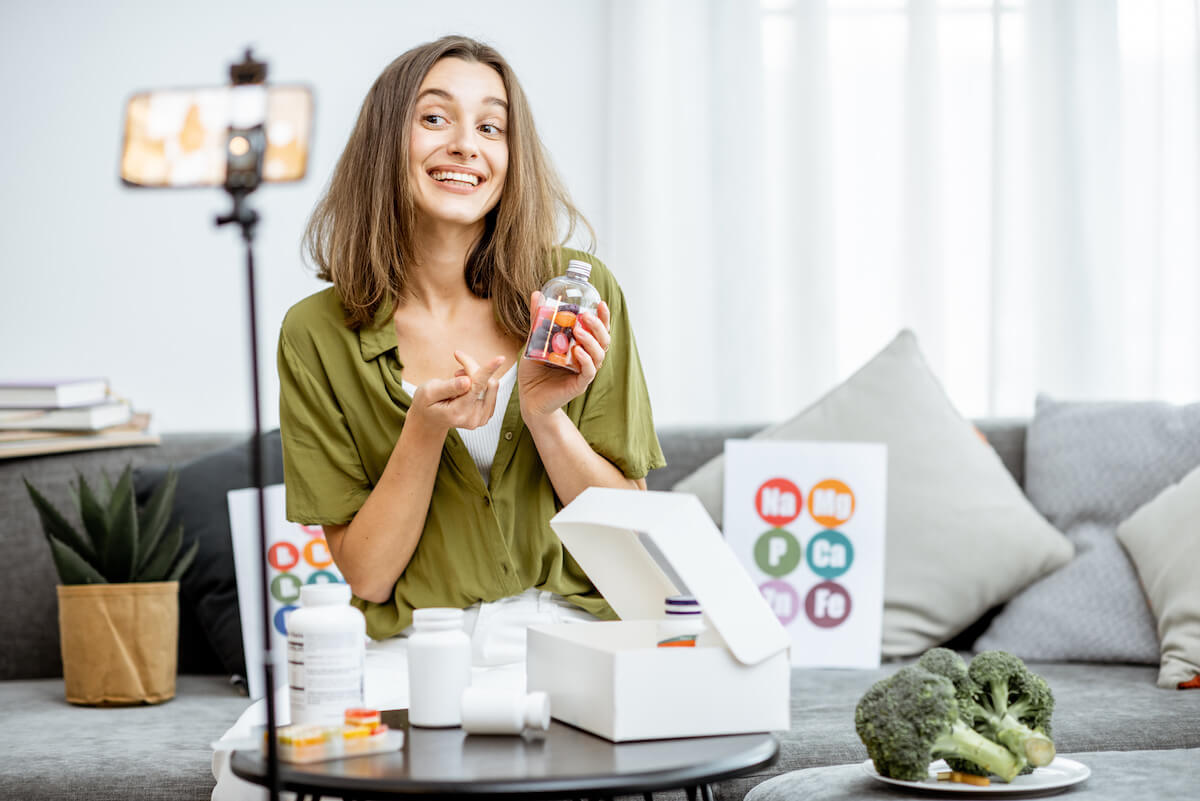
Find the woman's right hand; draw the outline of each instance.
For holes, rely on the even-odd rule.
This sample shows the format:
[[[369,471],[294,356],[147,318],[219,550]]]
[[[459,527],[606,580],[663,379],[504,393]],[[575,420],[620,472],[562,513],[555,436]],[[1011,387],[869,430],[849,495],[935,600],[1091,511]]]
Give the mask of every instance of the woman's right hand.
[[[481,366],[468,355],[456,350],[454,356],[461,366],[452,379],[431,379],[420,386],[413,395],[413,402],[409,412],[410,420],[415,416],[422,423],[447,431],[451,428],[473,429],[483,425],[491,419],[497,399],[498,381],[495,375],[505,361],[505,356],[498,356]]]

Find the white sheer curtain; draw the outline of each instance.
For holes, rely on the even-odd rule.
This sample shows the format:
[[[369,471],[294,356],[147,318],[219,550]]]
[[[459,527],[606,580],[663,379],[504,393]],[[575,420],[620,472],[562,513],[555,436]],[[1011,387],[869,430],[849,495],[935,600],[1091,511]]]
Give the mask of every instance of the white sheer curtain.
[[[659,421],[781,420],[852,372],[903,327],[913,328],[956,405],[967,415],[1028,415],[1038,390],[1073,399],[1153,398],[1182,402],[1200,399],[1200,216],[1198,0],[647,0],[611,3],[610,209],[600,251],[618,266],[632,309]]]

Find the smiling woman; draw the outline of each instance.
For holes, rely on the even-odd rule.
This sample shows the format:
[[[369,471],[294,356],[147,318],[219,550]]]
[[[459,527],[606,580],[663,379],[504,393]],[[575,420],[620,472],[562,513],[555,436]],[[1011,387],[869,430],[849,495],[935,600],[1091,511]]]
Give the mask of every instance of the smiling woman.
[[[371,87],[327,192],[310,219],[306,240],[319,275],[334,286],[295,304],[284,320],[279,342],[280,414],[289,520],[323,526],[333,555],[376,639],[405,634],[416,607],[480,607],[530,593],[544,601],[558,598],[583,614],[612,618],[613,612],[549,527],[549,517],[589,486],[644,488],[644,475],[665,463],[656,438],[641,366],[619,286],[596,257],[562,246],[583,220],[548,163],[520,83],[495,49],[464,37],[446,37],[406,52],[387,67]],[[579,373],[519,358],[537,289],[572,258],[587,260],[604,303],[573,323]],[[477,655],[490,634],[479,628]],[[502,661],[524,655],[506,650]]]

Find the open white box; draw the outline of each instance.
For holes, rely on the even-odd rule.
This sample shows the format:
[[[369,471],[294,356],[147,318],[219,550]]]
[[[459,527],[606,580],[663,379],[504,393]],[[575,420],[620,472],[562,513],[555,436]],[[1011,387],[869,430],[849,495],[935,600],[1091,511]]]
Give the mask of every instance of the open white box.
[[[790,728],[790,638],[694,494],[589,488],[549,521],[564,544],[619,615],[621,621],[530,626],[527,647],[527,688],[550,694],[552,717],[614,741],[640,740],[786,730]],[[657,648],[655,636],[665,597],[682,593],[696,596],[716,637],[709,647]]]

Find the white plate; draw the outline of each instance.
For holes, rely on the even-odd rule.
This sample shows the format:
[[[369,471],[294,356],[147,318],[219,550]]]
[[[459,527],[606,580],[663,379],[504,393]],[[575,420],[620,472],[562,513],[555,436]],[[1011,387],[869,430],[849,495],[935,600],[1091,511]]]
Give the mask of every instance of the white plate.
[[[900,786],[919,789],[923,792],[938,791],[957,793],[999,793],[1013,796],[1043,794],[1059,790],[1083,781],[1089,777],[1091,772],[1088,767],[1076,761],[1058,756],[1050,765],[1033,769],[1032,773],[1016,777],[1010,784],[995,780],[988,786],[980,786],[956,782],[938,781],[936,773],[950,769],[943,759],[930,764],[928,777],[923,781],[906,781],[883,776],[878,773],[870,759],[862,763],[862,769],[869,776],[879,781]]]

